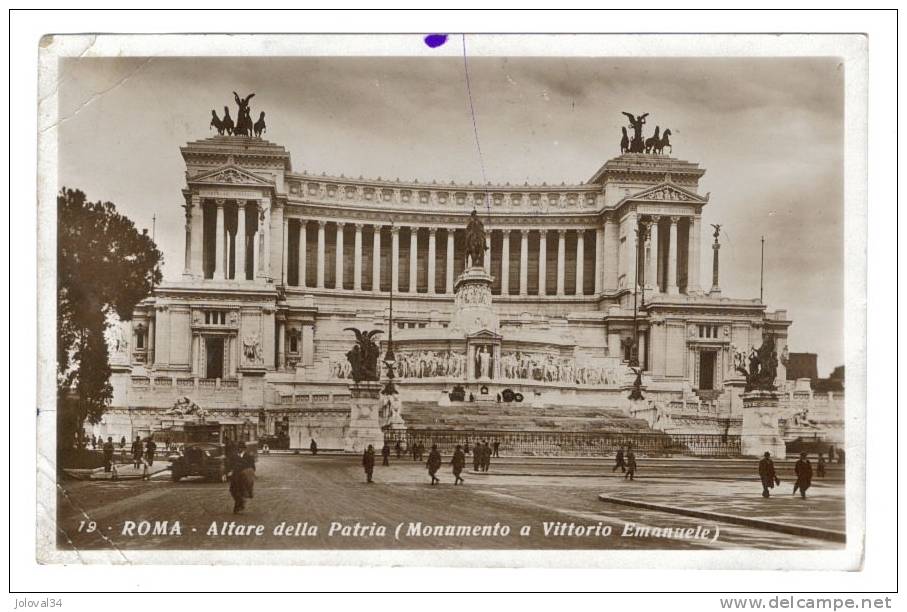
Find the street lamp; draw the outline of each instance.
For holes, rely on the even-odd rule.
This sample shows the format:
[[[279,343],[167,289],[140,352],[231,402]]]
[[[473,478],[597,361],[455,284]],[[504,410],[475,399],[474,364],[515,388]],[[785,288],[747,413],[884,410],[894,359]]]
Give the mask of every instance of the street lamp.
[[[388,341],[386,350],[383,362],[387,370],[387,382],[385,386],[382,390],[382,394],[387,396],[397,394],[397,391],[394,384],[394,368],[396,361],[393,349],[393,330],[394,326],[393,315],[393,294],[394,290],[392,278],[389,297]]]
[[[638,324],[638,311],[637,294],[640,288],[639,284],[640,256],[640,251],[642,251],[644,260],[645,250],[638,248],[647,240],[649,229],[647,223],[640,223],[635,230],[636,236],[636,257],[634,287],[634,300],[633,323],[634,330],[633,341],[631,346],[630,367],[639,367],[638,348],[639,333]],[[642,306],[644,306],[644,288],[642,288]]]

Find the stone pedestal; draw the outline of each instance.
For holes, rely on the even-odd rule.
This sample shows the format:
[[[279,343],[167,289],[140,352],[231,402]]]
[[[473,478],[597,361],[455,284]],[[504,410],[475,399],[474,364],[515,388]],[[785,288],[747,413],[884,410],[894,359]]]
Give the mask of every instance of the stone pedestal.
[[[345,438],[345,450],[362,453],[371,443],[378,452],[383,445],[384,437],[381,427],[379,415],[380,411],[380,401],[379,394],[382,387],[381,383],[377,381],[364,381],[359,383],[349,385],[351,396],[350,407],[351,405],[349,424]]]
[[[744,415],[743,393],[746,383],[745,379],[736,375],[734,378],[726,379],[723,384],[724,388],[728,393],[730,402],[730,418],[739,418]]]
[[[773,391],[763,391],[755,390],[743,393],[742,397],[743,405],[743,419],[741,435],[741,449],[742,455],[750,457],[761,457],[765,452],[769,452],[775,458],[783,458],[786,454],[785,442],[781,436],[778,424],[779,412],[778,394]]]
[[[455,309],[451,322],[451,328],[462,331],[466,336],[485,330],[497,333],[499,328],[498,318],[492,307],[492,289],[493,277],[481,267],[469,267],[456,280],[454,287],[455,299]]]

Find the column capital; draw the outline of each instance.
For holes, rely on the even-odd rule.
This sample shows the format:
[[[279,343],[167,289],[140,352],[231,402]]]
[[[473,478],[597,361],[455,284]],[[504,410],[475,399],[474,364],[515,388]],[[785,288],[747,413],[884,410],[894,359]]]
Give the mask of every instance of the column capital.
[[[566,234],[568,230],[563,228],[558,228],[557,231],[559,237],[564,237]]]
[[[216,198],[214,201],[218,209],[219,208],[223,208],[225,204],[225,199],[221,198]]]
[[[323,229],[326,226],[327,222],[326,220],[321,219],[317,220],[317,221],[319,228],[319,229]]]
[[[360,222],[358,222],[354,224],[354,226],[357,232],[361,232],[365,224]]]
[[[526,237],[527,237],[530,232],[530,229],[525,228],[521,228],[520,230],[521,236]]]
[[[436,227],[430,227],[428,228],[429,236],[435,236],[437,229]]]
[[[342,229],[346,224],[346,222],[344,221],[336,221],[334,222],[338,229]]]
[[[390,227],[390,231],[392,235],[395,235],[399,233],[400,227],[400,226],[395,225],[391,225]]]
[[[512,230],[511,228],[501,228],[500,230],[503,236],[505,236],[509,235]]]
[[[672,215],[670,218],[671,224],[674,225],[679,221],[681,217]]]
[[[661,215],[650,215],[650,221],[653,223],[657,223],[660,221],[661,217]]]

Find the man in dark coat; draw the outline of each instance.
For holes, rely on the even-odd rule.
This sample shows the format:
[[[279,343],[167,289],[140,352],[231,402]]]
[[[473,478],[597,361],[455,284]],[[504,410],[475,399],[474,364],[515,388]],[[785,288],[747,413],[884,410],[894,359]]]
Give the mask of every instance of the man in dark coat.
[[[317,454],[318,447],[316,442],[313,437],[311,440],[310,447],[310,451],[313,456]]]
[[[369,445],[363,454],[362,463],[367,479],[367,483],[372,483],[373,473],[375,462],[375,451],[373,445]]]
[[[807,452],[800,452],[800,458],[795,464],[794,468],[796,479],[793,490],[793,494],[796,494],[799,488],[801,498],[806,499],[806,490],[810,487],[813,473],[811,464],[807,458]]]
[[[478,472],[480,468],[482,456],[482,448],[477,441],[473,449],[473,471]]]
[[[483,453],[482,469],[484,472],[488,472],[490,466],[491,460],[492,451],[487,441],[483,443],[482,455]]]
[[[142,442],[141,437],[137,435],[136,439],[133,443],[131,448],[134,468],[138,469],[141,465],[144,451]]]
[[[460,475],[465,466],[465,454],[461,445],[457,445],[451,461],[452,468],[452,472],[455,477],[455,485],[465,482],[463,478]]]
[[[616,454],[616,458],[614,467],[612,469],[612,473],[619,468],[625,473],[626,471],[626,465],[623,446],[620,446]]]
[[[776,484],[780,485],[780,480],[776,475],[774,465],[769,452],[765,452],[763,457],[759,463],[758,469],[763,488],[762,497],[767,498],[770,496],[769,489],[773,488]]]
[[[430,482],[433,485],[441,481],[435,476],[442,464],[442,460],[441,455],[437,448],[437,445],[432,445],[431,450],[428,456],[427,464],[427,468],[432,481]]]
[[[245,499],[252,498],[254,494],[255,466],[255,459],[254,454],[246,450],[244,443],[238,443],[231,462],[230,493],[234,500],[233,514],[237,514],[245,509]]]
[[[113,457],[115,449],[113,441],[110,435],[107,440],[103,446],[104,468],[104,472],[111,472],[112,470]]]
[[[396,458],[400,459],[402,457],[403,449],[400,440],[396,440],[398,441],[395,444],[395,450]]]
[[[124,436],[122,436],[120,442],[120,447],[121,449],[125,449],[126,443],[126,437]]]
[[[634,480],[634,478],[637,467],[636,457],[634,452],[630,449],[627,453],[626,460],[627,458],[626,468],[627,470],[625,476],[625,480]]]
[[[493,452],[493,457],[500,457],[499,453],[500,443],[497,439],[495,439],[492,444]]]
[[[389,466],[389,457],[391,453],[390,446],[385,442],[381,452],[382,456],[382,466]]]
[[[156,449],[156,444],[153,439],[154,438],[149,437],[146,443],[145,448],[145,456],[147,464],[149,467],[153,465]]]

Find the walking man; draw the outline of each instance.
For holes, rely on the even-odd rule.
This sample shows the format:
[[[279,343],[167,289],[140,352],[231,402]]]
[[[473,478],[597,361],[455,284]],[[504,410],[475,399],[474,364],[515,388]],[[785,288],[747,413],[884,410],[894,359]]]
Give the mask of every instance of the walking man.
[[[625,473],[626,471],[626,465],[623,446],[618,449],[616,456],[616,461],[614,466],[612,469],[612,473],[619,468]]]
[[[399,459],[402,457],[403,450],[402,447],[400,440],[397,440],[395,446],[395,450],[396,458]]]
[[[362,464],[367,478],[367,483],[373,483],[373,473],[375,462],[375,451],[371,443],[364,452],[362,460]]]
[[[480,468],[481,460],[482,449],[478,441],[473,448],[473,471],[478,472]]]
[[[442,460],[441,455],[437,448],[437,445],[433,444],[427,460],[427,466],[429,474],[431,478],[431,484],[433,485],[441,482],[436,476],[437,471],[441,468]]]
[[[495,439],[492,444],[493,452],[493,457],[500,457],[499,452],[500,442],[496,439]]]
[[[156,449],[156,444],[151,436],[147,440],[145,447],[145,456],[147,464],[149,467],[153,465]]]
[[[465,482],[463,478],[460,475],[465,466],[465,454],[461,445],[457,445],[451,461],[452,467],[452,472],[455,477],[455,485]]]
[[[137,470],[142,462],[143,454],[143,445],[141,439],[141,437],[137,435],[135,440],[132,445],[133,468],[134,466]]]
[[[389,466],[390,447],[386,441],[381,451],[382,457],[382,466]]]
[[[767,498],[770,496],[769,489],[773,488],[776,484],[780,485],[780,480],[776,475],[774,465],[769,452],[765,452],[763,457],[759,463],[758,469],[763,488],[762,497]]]
[[[637,466],[636,457],[634,452],[630,449],[627,453],[626,471],[625,478],[627,480],[634,480],[635,470],[636,472]]]
[[[317,445],[316,441],[312,437],[310,444],[310,451],[313,456],[317,455],[318,446]]]
[[[112,436],[109,436],[107,440],[103,446],[104,468],[104,472],[111,472],[112,470],[113,457],[115,448],[113,443]]]
[[[245,509],[245,499],[253,497],[254,493],[253,489],[255,477],[255,459],[254,454],[246,450],[244,443],[240,442],[237,446],[234,455],[230,484],[230,493],[234,500],[233,514],[238,514]],[[242,451],[242,456],[239,455],[239,451]]]
[[[796,479],[793,491],[794,495],[799,488],[802,500],[806,498],[806,490],[810,487],[813,473],[811,464],[807,458],[807,452],[800,452],[800,459],[794,464]]]
[[[488,472],[490,466],[492,451],[487,441],[483,443],[482,458],[482,469],[484,472]]]
[[[824,478],[826,474],[826,463],[823,454],[819,452],[817,463],[816,476],[820,478]]]

